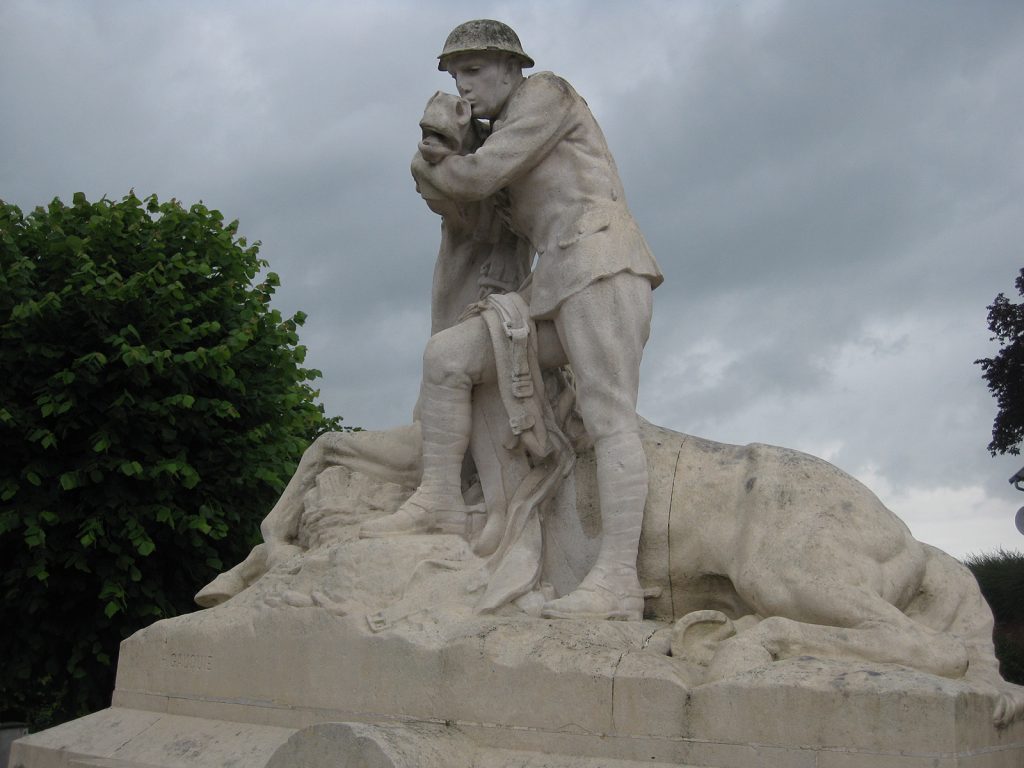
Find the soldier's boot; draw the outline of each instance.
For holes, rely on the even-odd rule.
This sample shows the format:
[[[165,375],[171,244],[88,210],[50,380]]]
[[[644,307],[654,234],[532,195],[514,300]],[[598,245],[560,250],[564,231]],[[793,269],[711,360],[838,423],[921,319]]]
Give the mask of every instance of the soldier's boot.
[[[473,509],[466,506],[461,491],[461,474],[464,457],[469,442],[471,426],[470,388],[428,383],[424,382],[420,403],[421,426],[423,445],[423,472],[420,486],[414,493],[395,513],[363,523],[359,534],[364,539],[409,534],[427,533],[447,528],[451,519],[464,519]]]
[[[637,577],[637,558],[648,485],[646,461],[639,435],[635,433],[621,433],[600,439],[595,444],[598,490],[602,527],[602,540],[597,560],[579,586],[569,594],[545,604],[541,614],[548,618],[568,618],[642,620],[645,595]]]

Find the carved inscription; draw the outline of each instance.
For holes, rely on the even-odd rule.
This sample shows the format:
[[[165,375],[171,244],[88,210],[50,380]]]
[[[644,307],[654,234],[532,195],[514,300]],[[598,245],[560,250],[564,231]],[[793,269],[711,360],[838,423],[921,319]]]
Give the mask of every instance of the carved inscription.
[[[173,651],[166,648],[161,656],[161,664],[168,668],[196,672],[209,672],[213,670],[214,664],[214,657],[210,654]]]

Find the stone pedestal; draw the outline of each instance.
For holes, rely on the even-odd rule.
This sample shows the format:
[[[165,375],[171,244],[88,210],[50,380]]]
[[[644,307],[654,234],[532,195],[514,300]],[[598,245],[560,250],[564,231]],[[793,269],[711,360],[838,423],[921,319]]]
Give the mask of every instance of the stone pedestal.
[[[1018,768],[1024,764],[1024,721],[999,730],[991,724],[992,700],[964,684],[900,667],[799,658],[773,663],[727,680],[697,686],[698,672],[658,650],[657,622],[594,622],[543,620],[511,616],[482,618],[463,612],[394,615],[376,632],[364,616],[337,616],[317,607],[254,611],[238,599],[219,608],[159,622],[123,642],[112,708],[15,742],[11,768],[101,767],[138,768],[321,766],[606,766],[675,765],[726,768]]]

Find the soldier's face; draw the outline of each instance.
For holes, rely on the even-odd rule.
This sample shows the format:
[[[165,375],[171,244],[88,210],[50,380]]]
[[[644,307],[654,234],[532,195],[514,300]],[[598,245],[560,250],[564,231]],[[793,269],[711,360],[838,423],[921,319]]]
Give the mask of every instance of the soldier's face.
[[[511,92],[514,83],[513,72],[507,57],[501,54],[475,53],[467,53],[451,57],[447,65],[448,71],[455,80],[459,94],[471,104],[473,117],[488,119],[496,117],[500,112]]]

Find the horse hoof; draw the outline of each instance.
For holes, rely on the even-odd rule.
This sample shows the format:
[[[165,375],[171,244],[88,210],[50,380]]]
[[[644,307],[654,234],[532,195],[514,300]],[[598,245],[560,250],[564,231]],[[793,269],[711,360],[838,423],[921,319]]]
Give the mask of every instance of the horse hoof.
[[[1024,691],[1003,691],[999,692],[993,712],[993,722],[998,728],[1003,728],[1024,717]]]

